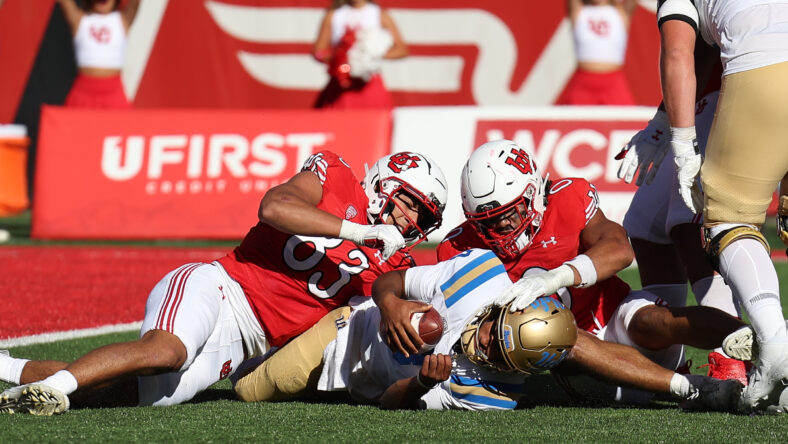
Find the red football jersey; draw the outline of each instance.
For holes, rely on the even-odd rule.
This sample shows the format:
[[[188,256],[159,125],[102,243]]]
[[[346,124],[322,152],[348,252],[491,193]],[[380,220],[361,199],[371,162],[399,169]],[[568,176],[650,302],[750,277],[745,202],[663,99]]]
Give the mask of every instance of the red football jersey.
[[[371,295],[371,286],[375,278],[387,271],[412,265],[410,256],[399,252],[383,263],[378,250],[357,246],[352,242],[339,239],[293,235],[281,232],[263,222],[253,227],[235,250],[219,260],[230,276],[240,284],[271,346],[280,346],[310,327],[331,310],[346,304],[352,296]],[[301,171],[313,171],[319,178],[323,186],[322,200],[318,205],[319,209],[360,224],[368,224],[366,213],[368,200],[359,182],[343,159],[331,152],[321,152],[308,159]]]
[[[580,234],[588,222],[598,211],[598,198],[594,186],[580,177],[555,181],[549,191],[548,202],[540,230],[527,250],[517,258],[510,260],[502,259],[511,279],[515,281],[527,274],[555,268],[584,252],[580,244]],[[572,310],[578,326],[592,333],[606,325],[613,312],[630,291],[630,287],[616,275],[586,288],[563,288],[557,293],[564,304]],[[466,221],[449,233],[439,245],[437,251],[439,261],[445,260],[462,251],[472,248],[488,248],[473,228],[470,222]]]

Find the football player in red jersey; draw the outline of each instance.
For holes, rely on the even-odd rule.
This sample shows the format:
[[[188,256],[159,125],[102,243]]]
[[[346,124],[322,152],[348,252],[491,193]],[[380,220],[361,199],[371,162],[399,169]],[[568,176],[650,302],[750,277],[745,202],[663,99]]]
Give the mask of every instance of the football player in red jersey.
[[[334,308],[346,304],[351,296],[371,294],[373,279],[387,271],[409,267],[412,263],[405,242],[419,242],[440,225],[447,195],[446,181],[438,165],[423,155],[406,151],[381,158],[368,171],[363,182],[358,181],[342,158],[331,152],[320,152],[307,159],[300,173],[264,194],[259,211],[259,220],[233,252],[211,263],[189,263],[169,273],[154,288],[148,298],[139,341],[113,344],[94,350],[70,364],[57,361],[27,361],[4,356],[0,361],[0,378],[19,385],[0,394],[0,412],[61,413],[69,408],[68,395],[79,389],[90,389],[121,378],[131,379],[137,389],[132,401],[140,405],[169,405],[184,402],[222,378],[232,376],[244,359],[260,356],[305,331]],[[104,394],[117,397],[118,391]]]
[[[495,303],[501,306],[511,302],[512,309],[522,309],[539,296],[555,294],[573,311],[580,331],[577,343],[563,369],[578,369],[616,384],[648,391],[622,389],[616,395],[622,400],[641,401],[650,399],[653,391],[682,395],[676,388],[687,384],[686,378],[672,371],[681,363],[681,343],[707,349],[718,346],[727,334],[744,325],[739,319],[709,307],[668,307],[655,295],[642,291],[631,291],[629,286],[614,274],[632,263],[633,252],[623,227],[605,217],[598,207],[598,199],[595,187],[582,178],[568,178],[551,181],[544,180],[530,153],[513,142],[504,140],[484,144],[473,152],[462,173],[461,195],[467,221],[448,234],[438,248],[438,259],[443,260],[469,248],[490,248],[501,258],[514,284]],[[726,396],[736,397],[741,387],[737,380],[725,386]],[[644,359],[642,354],[661,366]],[[613,342],[631,347],[620,347]]]

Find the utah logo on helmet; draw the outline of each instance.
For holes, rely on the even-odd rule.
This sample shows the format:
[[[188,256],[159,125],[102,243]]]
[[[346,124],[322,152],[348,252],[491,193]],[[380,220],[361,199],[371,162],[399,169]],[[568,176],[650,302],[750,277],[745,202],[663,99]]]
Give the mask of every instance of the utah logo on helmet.
[[[383,223],[397,204],[394,198],[400,192],[405,193],[415,200],[420,207],[418,220],[410,222],[415,229],[407,233],[402,233],[406,241],[424,241],[429,233],[440,227],[442,220],[442,213],[445,208],[448,196],[447,182],[442,171],[434,161],[422,154],[411,152],[401,152],[384,156],[367,169],[362,185],[368,198],[367,216],[371,224]]]
[[[529,247],[540,227],[546,206],[546,184],[531,153],[511,140],[499,140],[482,144],[471,155],[462,172],[461,179],[461,194],[463,209],[466,219],[470,221],[482,240],[499,256],[511,259],[517,256]]]

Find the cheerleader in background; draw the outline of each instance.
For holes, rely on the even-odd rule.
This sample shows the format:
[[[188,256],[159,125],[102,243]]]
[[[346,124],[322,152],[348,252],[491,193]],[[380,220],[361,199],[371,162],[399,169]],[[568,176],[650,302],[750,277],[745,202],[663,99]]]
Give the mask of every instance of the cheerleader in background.
[[[58,0],[72,33],[78,74],[66,99],[65,105],[71,107],[94,108],[130,108],[131,106],[124,92],[120,74],[123,66],[126,50],[127,32],[136,14],[140,0],[126,0],[124,8],[120,7],[121,0],[84,0],[84,10],[78,6],[75,0]]]
[[[313,48],[313,55],[319,61],[328,65],[330,80],[316,101],[315,108],[393,108],[393,103],[390,94],[384,85],[380,73],[382,59],[394,59],[406,57],[409,52],[397,28],[389,14],[371,0],[335,0],[325,15],[316,41]]]
[[[577,68],[566,88],[557,101],[558,105],[633,105],[634,101],[623,71],[630,20],[636,5],[636,0],[567,0],[568,15],[572,24],[575,51],[578,62]]]

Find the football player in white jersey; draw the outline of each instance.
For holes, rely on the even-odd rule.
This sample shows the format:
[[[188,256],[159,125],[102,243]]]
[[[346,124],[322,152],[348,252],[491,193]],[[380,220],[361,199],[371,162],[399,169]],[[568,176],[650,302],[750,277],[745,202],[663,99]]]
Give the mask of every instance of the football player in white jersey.
[[[687,206],[695,212],[703,211],[706,250],[752,322],[752,328],[745,328],[727,337],[723,345],[729,355],[741,359],[758,358],[758,365],[743,393],[741,407],[745,410],[759,410],[768,406],[783,387],[780,380],[788,377],[788,333],[781,305],[778,278],[770,258],[768,243],[760,230],[773,193],[788,171],[788,59],[788,2],[770,0],[660,0],[657,14],[662,46],[660,62],[663,95],[668,117],[680,195]],[[699,34],[710,45],[718,46],[723,67],[722,86],[704,160],[699,152],[695,132],[694,103],[696,83],[693,50]],[[702,196],[698,186],[698,175],[703,188]]]
[[[577,334],[573,316],[559,301],[547,298],[538,301],[524,311],[513,314],[507,311],[488,307],[496,295],[512,285],[501,263],[489,250],[469,250],[448,261],[432,266],[415,267],[401,273],[387,273],[377,280],[373,288],[373,300],[365,298],[350,310],[335,310],[317,325],[275,353],[259,367],[236,382],[235,389],[241,399],[248,401],[282,400],[311,391],[347,391],[356,402],[380,404],[383,408],[465,409],[472,410],[511,409],[516,406],[525,379],[529,373],[549,369],[562,361],[573,345]],[[393,352],[381,337],[381,312],[376,303],[416,313],[434,307],[444,319],[444,334],[429,354]],[[529,320],[540,325],[540,332],[516,328]],[[512,340],[520,332],[532,334]],[[322,342],[323,350],[312,346]],[[388,339],[397,335],[383,333]]]
[[[638,188],[622,223],[634,250],[643,289],[655,294],[674,307],[686,306],[688,281],[699,305],[717,308],[733,316],[741,318],[740,309],[722,276],[715,272],[703,250],[703,240],[701,231],[702,217],[688,209],[679,195],[672,153],[669,146],[670,136],[669,122],[662,103],[654,118],[626,144],[616,158],[621,160],[618,177],[631,184],[636,174]],[[700,152],[704,153],[719,94],[721,69],[718,51],[699,40],[695,49],[698,100],[696,104],[696,125]],[[746,386],[748,363],[727,356],[720,346],[708,354],[708,376],[723,379],[737,379]]]

